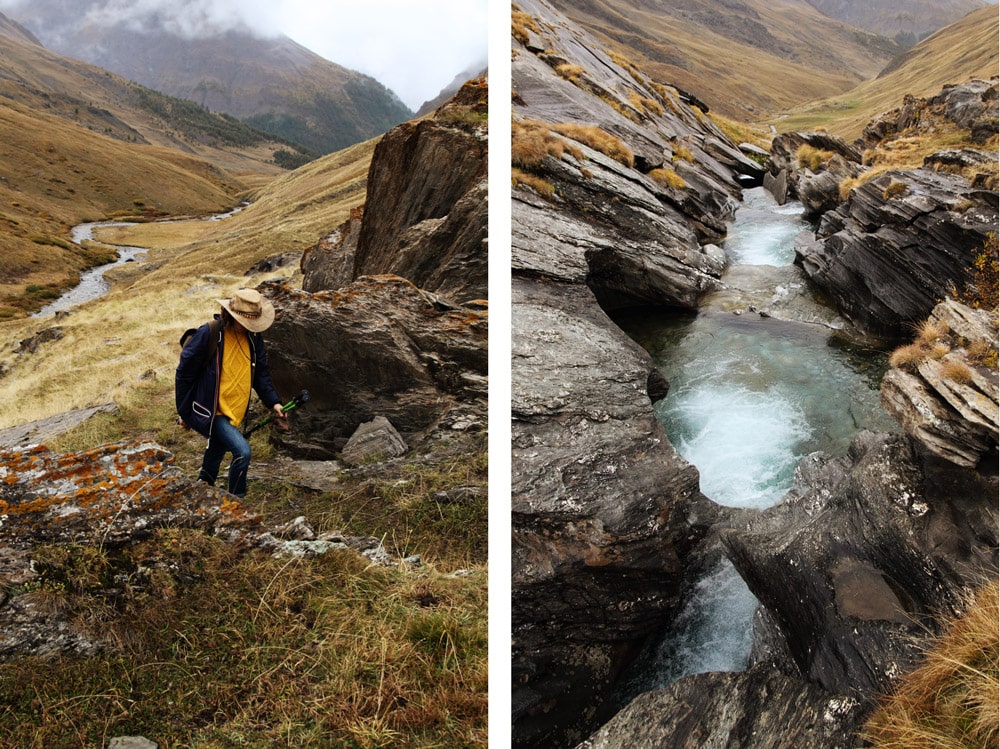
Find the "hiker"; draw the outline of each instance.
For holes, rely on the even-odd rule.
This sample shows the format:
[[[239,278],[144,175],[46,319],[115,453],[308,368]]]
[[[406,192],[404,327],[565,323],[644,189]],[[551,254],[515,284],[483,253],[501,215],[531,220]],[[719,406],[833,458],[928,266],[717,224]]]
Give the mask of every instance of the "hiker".
[[[270,377],[262,333],[273,323],[275,312],[273,305],[256,290],[243,288],[237,291],[231,299],[220,299],[221,313],[212,321],[201,326],[184,342],[175,376],[175,400],[180,424],[209,438],[198,479],[214,486],[225,452],[232,453],[228,491],[241,498],[245,496],[251,449],[247,440],[238,428],[245,417],[253,389],[268,409],[274,411],[278,430],[288,430],[288,421]]]

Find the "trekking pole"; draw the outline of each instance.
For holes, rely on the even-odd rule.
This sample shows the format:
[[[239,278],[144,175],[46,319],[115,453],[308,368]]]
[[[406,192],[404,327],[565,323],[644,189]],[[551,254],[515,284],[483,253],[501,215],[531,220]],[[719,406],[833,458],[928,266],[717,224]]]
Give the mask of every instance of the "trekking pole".
[[[290,411],[305,404],[309,399],[309,391],[304,389],[300,393],[287,403],[282,406],[282,411],[287,414]],[[255,431],[269,423],[273,419],[276,414],[272,412],[252,427],[244,432],[244,437],[248,437]]]

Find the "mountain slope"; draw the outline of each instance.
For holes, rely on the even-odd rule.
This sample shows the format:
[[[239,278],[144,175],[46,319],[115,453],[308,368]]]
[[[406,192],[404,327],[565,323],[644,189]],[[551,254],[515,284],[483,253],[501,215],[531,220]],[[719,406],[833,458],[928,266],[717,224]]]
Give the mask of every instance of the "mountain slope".
[[[910,45],[943,27],[957,21],[969,13],[987,4],[984,0],[907,0],[903,2],[896,0],[869,0],[863,3],[851,2],[847,0],[809,0],[810,4],[825,15],[856,27],[892,38],[902,43]]]
[[[997,41],[1000,30],[1000,10],[997,5],[990,5],[973,12],[957,22],[939,31],[906,52],[878,76],[861,84],[847,93],[822,100],[790,111],[788,116],[772,121],[783,132],[811,129],[821,126],[847,139],[857,138],[867,122],[877,115],[899,106],[905,93],[919,98],[936,94],[946,85],[960,83],[973,78],[988,80],[997,74],[1000,57]]]
[[[281,144],[231,118],[220,117],[190,103],[171,99],[93,66],[52,54],[14,23],[0,15],[0,143],[0,224],[5,228],[0,237],[0,318],[14,316],[39,306],[46,296],[77,280],[77,273],[98,258],[66,241],[69,227],[78,222],[116,216],[139,217],[213,213],[233,206],[247,186],[282,172],[272,161]]]
[[[372,78],[329,62],[286,37],[264,39],[238,28],[205,36],[183,35],[170,29],[162,18],[160,28],[119,22],[107,13],[94,20],[87,14],[103,4],[97,0],[75,2],[68,13],[60,0],[35,0],[30,7],[19,8],[16,19],[30,29],[52,50],[92,63],[156,90],[201,104],[213,111],[228,113],[265,131],[293,141],[317,153],[327,153],[370,138],[411,117],[412,113],[394,94]]]
[[[844,91],[873,76],[901,50],[894,42],[826,18],[803,0],[785,0],[781,3],[733,0],[694,0],[666,4],[650,0],[584,0],[555,0],[557,8],[657,80],[692,92],[713,110],[744,122]]]

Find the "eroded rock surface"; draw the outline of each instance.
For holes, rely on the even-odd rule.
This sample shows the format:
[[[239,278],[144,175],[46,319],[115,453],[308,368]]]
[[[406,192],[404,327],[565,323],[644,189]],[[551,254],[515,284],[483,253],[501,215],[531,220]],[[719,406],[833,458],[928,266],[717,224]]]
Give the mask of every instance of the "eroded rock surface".
[[[544,0],[528,0],[518,6],[538,22],[524,44],[515,41],[513,67],[516,166],[522,171],[512,194],[512,494],[513,737],[515,746],[571,746],[595,726],[610,684],[634,654],[638,641],[668,620],[677,604],[684,556],[700,537],[686,520],[705,501],[697,487],[697,472],[670,446],[652,412],[651,399],[662,397],[668,386],[645,353],[610,320],[604,310],[647,303],[695,309],[701,296],[717,286],[726,259],[717,245],[739,201],[741,179],[758,184],[764,172],[693,106],[696,99],[675,89],[658,86],[604,51],[604,46],[572,26]]]
[[[309,405],[296,412],[294,433],[281,438],[284,444],[302,456],[326,459],[333,457],[359,425],[381,415],[390,420],[411,447],[436,428],[464,421],[472,428],[484,429],[486,412],[488,313],[481,307],[455,307],[421,290],[407,280],[394,276],[362,277],[343,289],[312,294],[276,283],[266,284],[260,289],[274,304],[278,315],[268,332],[270,369],[279,392],[286,394],[309,390]]]

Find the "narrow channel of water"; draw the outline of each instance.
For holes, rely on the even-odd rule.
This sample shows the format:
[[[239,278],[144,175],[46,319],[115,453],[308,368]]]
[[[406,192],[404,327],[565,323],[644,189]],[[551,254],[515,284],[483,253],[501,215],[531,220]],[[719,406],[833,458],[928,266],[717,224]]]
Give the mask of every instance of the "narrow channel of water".
[[[112,245],[118,252],[117,259],[113,262],[92,268],[82,274],[78,284],[57,299],[30,316],[40,318],[49,317],[60,311],[69,309],[102,296],[109,291],[110,286],[105,277],[106,272],[115,267],[128,263],[144,259],[147,252],[146,248],[131,246]],[[93,233],[96,228],[132,226],[134,222],[105,221],[80,224],[71,229],[71,241],[79,245],[86,241],[93,241]],[[200,219],[207,221],[216,221],[228,218],[243,210],[249,203],[245,202],[228,211]],[[189,219],[168,219],[164,222],[191,220]]]
[[[707,297],[697,315],[637,312],[615,316],[622,328],[648,351],[671,385],[668,396],[656,404],[656,413],[672,443],[685,458],[699,469],[703,494],[722,505],[762,509],[777,503],[790,488],[797,463],[815,450],[843,456],[852,438],[862,429],[899,430],[880,406],[878,386],[884,367],[884,354],[854,348],[835,333],[843,324],[836,314],[811,296],[802,272],[793,265],[795,236],[808,227],[802,220],[800,206],[779,206],[760,188],[746,192],[724,246],[732,264],[723,280],[729,288]],[[653,650],[642,657],[625,690],[631,694],[668,685],[685,674],[744,669],[751,646],[751,620],[757,602],[732,566],[725,561],[696,584],[673,627]]]

